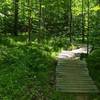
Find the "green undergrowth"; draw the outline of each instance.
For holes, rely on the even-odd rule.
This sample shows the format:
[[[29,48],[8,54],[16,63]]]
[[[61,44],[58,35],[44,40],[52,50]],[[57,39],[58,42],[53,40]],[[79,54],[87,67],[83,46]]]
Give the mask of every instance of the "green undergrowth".
[[[51,37],[47,39],[43,40],[41,40],[38,44],[37,40],[32,40],[31,44],[30,42],[29,44],[27,40],[25,35],[25,37],[21,36],[15,37],[11,36],[7,36],[5,37],[1,36],[0,39],[0,100],[56,100],[57,95],[54,90],[55,89],[54,85],[55,83],[54,78],[55,72],[55,67],[57,62],[56,57],[57,59],[57,54],[63,49],[67,49],[68,47],[72,48],[71,47],[67,42],[65,38],[66,37]]]
[[[90,74],[92,77],[100,92],[100,48],[98,48],[95,50],[88,56],[87,61],[88,66],[90,73]],[[98,95],[99,96],[95,95],[95,97],[96,99],[94,100],[100,100],[100,96]]]
[[[56,52],[52,52],[55,51],[47,45],[45,44],[40,43],[40,44],[34,41],[33,40],[32,44],[28,44],[24,41],[16,41],[12,38],[8,37],[9,38],[2,38],[0,41],[0,100],[39,100],[39,98],[50,98],[51,87],[50,83],[52,83],[51,80],[52,82],[51,76],[50,76],[53,70],[51,70],[55,67],[56,59]]]

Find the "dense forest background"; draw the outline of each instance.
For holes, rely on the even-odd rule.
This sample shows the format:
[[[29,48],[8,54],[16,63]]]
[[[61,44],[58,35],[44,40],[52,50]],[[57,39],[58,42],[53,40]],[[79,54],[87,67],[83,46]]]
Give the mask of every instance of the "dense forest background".
[[[55,88],[55,68],[57,61],[57,57],[58,53],[62,50],[70,50],[76,48],[78,48],[80,44],[87,44],[92,46],[92,51],[90,55],[86,58],[87,60],[88,66],[90,73],[97,85],[100,89],[100,76],[99,78],[100,72],[100,35],[100,0],[0,0],[0,100],[57,100],[69,100],[69,96],[67,96],[66,99],[61,99],[66,96],[59,93],[56,93]],[[96,100],[100,100],[100,96],[92,95],[92,99]]]

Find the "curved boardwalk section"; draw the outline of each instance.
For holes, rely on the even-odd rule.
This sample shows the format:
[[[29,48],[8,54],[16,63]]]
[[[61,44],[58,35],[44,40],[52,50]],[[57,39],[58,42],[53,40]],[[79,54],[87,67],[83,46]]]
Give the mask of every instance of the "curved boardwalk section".
[[[76,50],[70,51],[65,51],[61,52],[58,58],[58,63],[56,69],[56,90],[60,92],[69,93],[97,93],[99,92],[94,82],[90,76],[89,77],[89,73],[86,62],[84,60],[80,60],[79,56],[80,56],[81,53],[86,53],[86,49],[81,48]]]

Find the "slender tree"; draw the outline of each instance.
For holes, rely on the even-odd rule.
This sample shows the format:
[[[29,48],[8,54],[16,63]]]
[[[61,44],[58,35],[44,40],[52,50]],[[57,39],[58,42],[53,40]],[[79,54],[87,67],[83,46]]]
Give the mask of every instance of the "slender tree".
[[[84,27],[84,0],[82,0],[82,42],[83,44],[85,40]]]
[[[19,5],[19,0],[14,0],[14,35],[17,36],[18,34],[18,17]]]
[[[42,11],[42,0],[39,0],[39,29],[38,42],[42,41],[41,40],[42,32],[43,24]]]
[[[97,41],[96,38],[98,35],[99,37],[100,29],[100,21],[99,23],[100,17],[100,10],[98,10],[97,9],[96,14],[95,18],[96,16],[95,21],[95,29],[94,27],[95,31],[95,34],[93,34],[92,43],[92,49],[94,49],[96,45],[95,46],[95,41],[98,45],[99,43],[98,39]],[[96,2],[95,7],[97,4],[100,8],[100,0],[96,0],[95,4]]]
[[[31,42],[31,37],[32,25],[31,20],[32,20],[31,16],[32,18],[32,8],[31,4],[32,4],[31,0],[28,0],[28,37],[29,35],[28,39],[29,37],[29,42]]]
[[[69,13],[69,28],[70,32],[69,30],[70,34],[70,43],[72,43],[72,0],[70,0],[69,5],[70,8]]]
[[[87,34],[87,56],[89,53],[89,36],[90,34],[89,35],[90,31],[90,26],[89,28],[90,24],[90,17],[89,19],[90,15],[90,0],[87,1],[88,11],[88,21]]]

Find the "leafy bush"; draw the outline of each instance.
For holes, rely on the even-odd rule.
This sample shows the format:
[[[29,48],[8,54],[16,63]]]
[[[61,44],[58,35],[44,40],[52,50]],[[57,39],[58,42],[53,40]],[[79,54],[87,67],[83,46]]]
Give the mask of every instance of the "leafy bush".
[[[20,45],[12,44],[15,46],[7,46],[7,44],[5,45],[6,44],[2,42],[2,45],[0,45],[0,81],[0,95],[1,99],[6,100],[30,100],[33,98],[41,98],[41,96],[43,96],[47,97],[49,94],[50,85],[49,84],[50,78],[49,74],[50,74],[49,70],[53,67],[54,63],[54,60],[51,55],[51,51],[46,49],[48,48],[47,47],[40,44],[34,43],[31,45]],[[8,45],[11,45],[11,42],[8,42]],[[48,92],[45,92],[46,91]]]
[[[98,50],[95,50],[91,53],[87,59],[88,67],[90,71],[90,73],[93,78],[96,82],[99,88],[100,88],[100,76],[99,78],[100,74],[100,49],[96,49]]]

